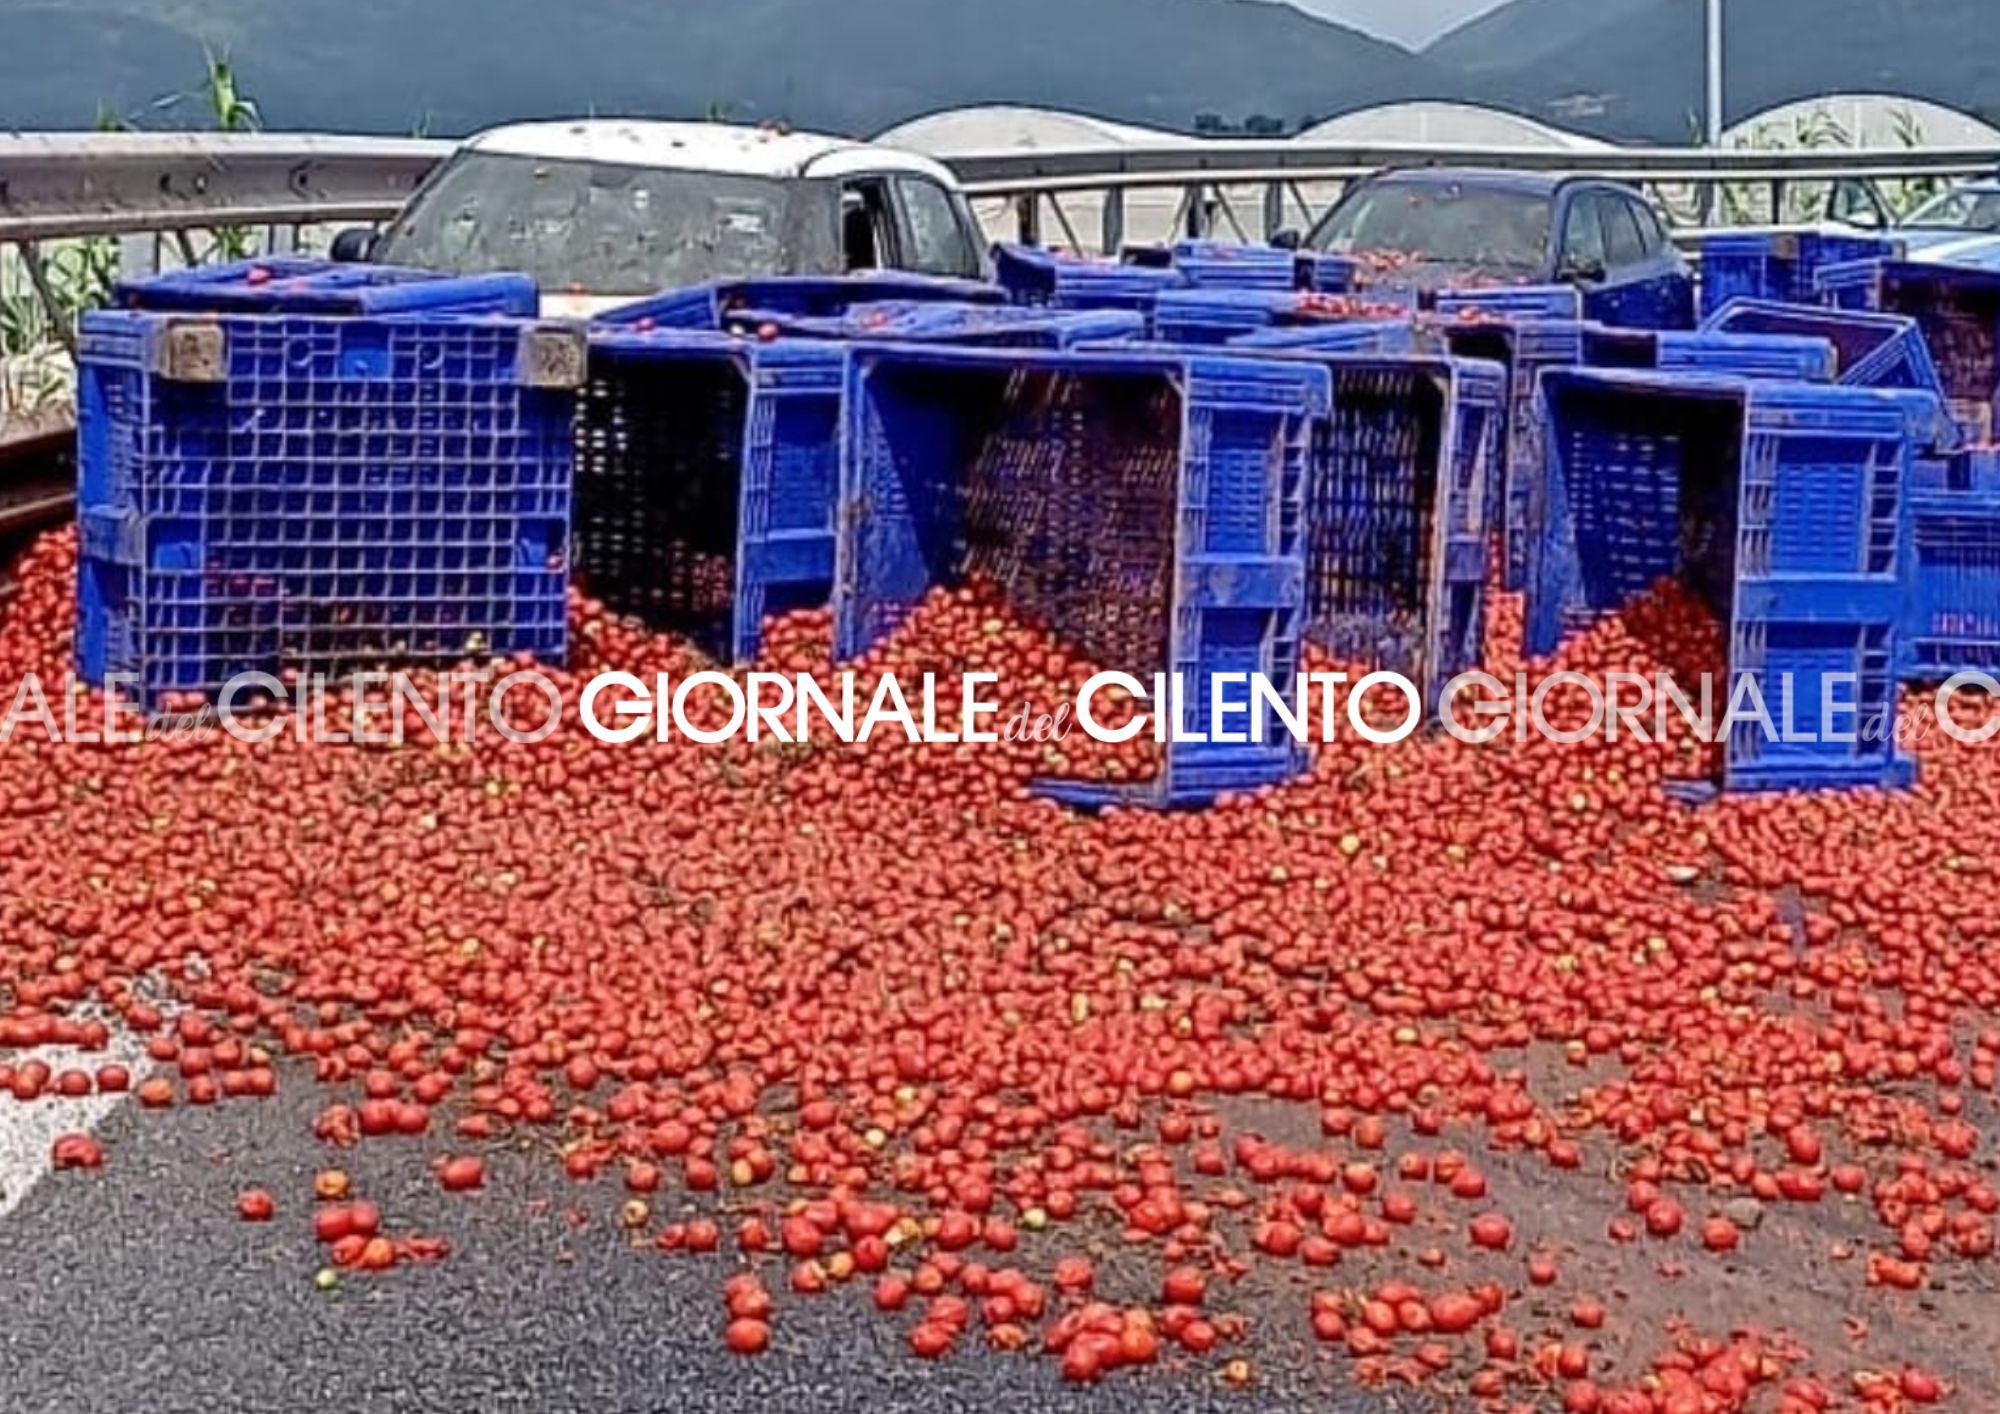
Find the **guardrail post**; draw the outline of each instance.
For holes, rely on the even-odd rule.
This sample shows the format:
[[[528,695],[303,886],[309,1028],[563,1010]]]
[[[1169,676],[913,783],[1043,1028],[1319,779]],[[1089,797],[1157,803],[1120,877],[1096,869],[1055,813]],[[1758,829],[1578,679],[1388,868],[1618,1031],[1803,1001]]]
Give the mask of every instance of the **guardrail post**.
[[[1285,225],[1285,183],[1274,181],[1266,184],[1263,201],[1262,232],[1264,240],[1268,243]]]
[[[1125,243],[1125,192],[1123,188],[1111,188],[1104,193],[1101,220],[1101,253],[1108,256],[1119,254]]]
[[[119,272],[122,278],[141,278],[157,274],[159,269],[159,242],[157,234],[132,234],[119,238]]]
[[[1039,192],[1026,192],[1015,197],[1015,208],[1018,240],[1024,245],[1037,246],[1041,245],[1040,233]]]

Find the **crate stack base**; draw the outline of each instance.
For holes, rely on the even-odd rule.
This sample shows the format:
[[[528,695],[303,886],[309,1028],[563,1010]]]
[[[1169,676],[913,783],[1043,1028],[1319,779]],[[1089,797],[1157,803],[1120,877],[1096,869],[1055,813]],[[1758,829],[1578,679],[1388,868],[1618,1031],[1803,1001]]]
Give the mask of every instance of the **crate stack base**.
[[[838,473],[843,349],[839,344],[799,339],[761,343],[703,331],[594,329],[591,338],[591,379],[577,421],[576,559],[583,586],[615,612],[637,618],[655,630],[682,634],[719,659],[745,661],[756,657],[767,617],[826,606],[834,574],[834,511]]]
[[[1898,642],[1905,608],[1901,506],[1911,458],[1913,418],[1903,397],[1877,391],[1704,377],[1571,370],[1546,374],[1541,395],[1550,426],[1549,465],[1532,516],[1537,534],[1529,591],[1527,651],[1539,655],[1668,578],[1677,578],[1708,603],[1728,628],[1729,662],[1714,695],[1717,717],[1752,684],[1782,736],[1819,735],[1825,693],[1844,707],[1831,726],[1864,738],[1855,742],[1775,740],[1759,723],[1739,721],[1725,743],[1723,784],[1734,790],[1905,784],[1912,767],[1893,747]]]
[[[79,673],[91,682],[132,673],[149,703],[171,693],[212,694],[243,672],[329,672],[391,664],[446,664],[523,653],[559,662],[565,652],[574,392],[584,373],[584,341],[571,329],[504,318],[456,315],[344,318],[291,315],[189,315],[103,310],[83,320],[79,364]]]
[[[1185,725],[1210,736],[1210,686],[1218,673],[1263,674],[1288,702],[1293,695],[1305,609],[1305,479],[1310,426],[1327,411],[1328,374],[1308,361],[1146,350],[1019,352],[904,346],[856,346],[849,361],[835,618],[836,652],[845,659],[864,653],[894,630],[932,589],[990,579],[1024,617],[1046,624],[1095,663],[1146,681],[1163,672],[1183,687]],[[1039,789],[1072,805],[1189,805],[1289,778],[1304,759],[1289,731],[1267,714],[1260,744],[1173,742],[1166,746],[1159,774],[1146,782],[1044,781]]]

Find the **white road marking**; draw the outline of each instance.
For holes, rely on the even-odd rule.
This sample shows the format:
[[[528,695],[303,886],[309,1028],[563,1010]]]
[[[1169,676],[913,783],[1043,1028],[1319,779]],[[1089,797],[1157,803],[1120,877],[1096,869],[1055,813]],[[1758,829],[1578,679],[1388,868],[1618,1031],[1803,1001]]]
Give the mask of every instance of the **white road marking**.
[[[10,1214],[51,1170],[51,1149],[56,1139],[65,1134],[91,1131],[132,1095],[129,1090],[123,1094],[94,1094],[81,1098],[46,1097],[23,1103],[7,1093],[0,1093],[0,1220]],[[123,1065],[130,1071],[132,1090],[154,1070],[141,1038],[130,1032],[114,1029],[109,1045],[101,1051],[85,1051],[66,1046],[47,1046],[29,1050],[0,1052],[0,1058],[17,1069],[38,1060],[49,1067],[52,1076],[71,1068],[94,1075],[102,1065]],[[107,1155],[107,1165],[117,1161],[114,1153]]]

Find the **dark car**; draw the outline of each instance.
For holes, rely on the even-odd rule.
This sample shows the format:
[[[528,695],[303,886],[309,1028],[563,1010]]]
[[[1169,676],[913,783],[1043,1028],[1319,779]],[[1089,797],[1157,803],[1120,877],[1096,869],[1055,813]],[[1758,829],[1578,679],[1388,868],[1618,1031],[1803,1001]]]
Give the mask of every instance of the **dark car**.
[[[1585,318],[1627,327],[1673,329],[1693,327],[1696,305],[1692,278],[1657,211],[1641,193],[1626,185],[1599,179],[1503,170],[1424,168],[1388,170],[1353,185],[1304,240],[1310,249],[1367,259],[1382,270],[1379,280],[1431,290],[1485,284],[1573,284],[1580,290]]]

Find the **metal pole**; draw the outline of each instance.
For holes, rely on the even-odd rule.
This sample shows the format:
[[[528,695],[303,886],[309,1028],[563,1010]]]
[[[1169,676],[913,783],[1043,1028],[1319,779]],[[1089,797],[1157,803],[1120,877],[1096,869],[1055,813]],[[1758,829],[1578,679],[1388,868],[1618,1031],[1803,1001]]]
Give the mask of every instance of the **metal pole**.
[[[1724,132],[1724,52],[1723,0],[1706,0],[1707,24],[1706,52],[1707,90],[1706,109],[1708,146],[1720,149]]]

